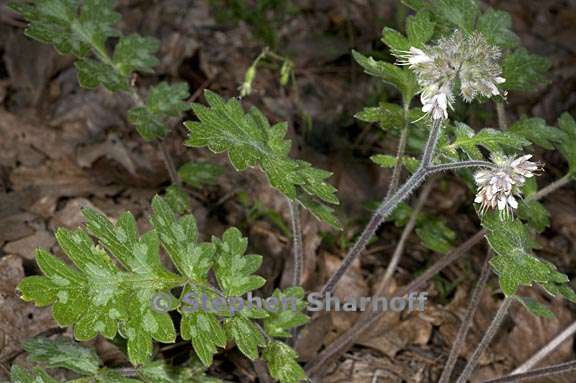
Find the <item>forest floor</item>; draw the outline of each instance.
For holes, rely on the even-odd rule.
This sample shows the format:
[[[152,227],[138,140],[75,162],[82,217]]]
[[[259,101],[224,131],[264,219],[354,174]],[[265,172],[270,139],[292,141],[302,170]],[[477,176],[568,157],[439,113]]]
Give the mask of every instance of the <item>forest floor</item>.
[[[319,289],[344,255],[371,213],[367,205],[383,197],[391,173],[374,165],[368,158],[377,153],[393,154],[397,139],[353,118],[365,106],[375,105],[384,90],[377,80],[366,75],[350,56],[351,48],[363,52],[385,49],[378,41],[384,26],[396,27],[406,14],[394,0],[298,0],[274,27],[274,38],[258,36],[251,25],[227,19],[207,1],[181,0],[121,0],[119,9],[124,16],[120,29],[161,39],[159,75],[136,79],[143,88],[160,80],[187,81],[197,102],[204,102],[200,90],[208,88],[228,97],[237,96],[247,68],[266,45],[277,44],[273,49],[295,61],[296,89],[280,87],[277,68],[264,66],[257,73],[253,93],[243,101],[258,106],[273,121],[288,121],[295,150],[292,155],[335,173],[330,182],[337,187],[344,230],[339,233],[303,214],[305,261],[303,285],[308,292]],[[125,112],[131,101],[121,94],[112,95],[103,89],[88,91],[78,86],[71,58],[58,55],[52,48],[24,37],[22,21],[6,9],[4,0],[0,1],[0,379],[12,363],[26,363],[20,341],[37,334],[51,334],[57,329],[49,310],[21,302],[14,288],[24,276],[39,273],[33,257],[38,246],[60,254],[53,235],[57,227],[75,228],[84,222],[79,209],[91,206],[114,218],[129,209],[145,228],[151,198],[171,183],[157,146],[143,141],[127,122]],[[425,287],[431,298],[423,313],[387,314],[369,336],[364,336],[335,364],[325,366],[323,382],[435,382],[448,355],[487,250],[484,242],[471,249],[463,259],[449,266]],[[177,123],[165,142],[178,164],[200,160],[222,164],[226,170],[215,185],[190,189],[192,209],[204,236],[219,235],[228,225],[236,225],[249,239],[252,252],[265,255],[261,274],[268,280],[263,294],[290,283],[291,251],[288,209],[284,198],[269,187],[259,171],[235,173],[224,157],[183,146],[187,131]],[[526,1],[522,0],[485,1],[486,5],[511,12],[515,30],[528,50],[551,60],[550,84],[529,94],[511,94],[505,107],[510,122],[525,114],[540,117],[553,125],[561,112],[576,112],[576,3],[571,0]],[[478,381],[510,372],[576,319],[576,306],[560,300],[551,306],[556,318],[545,319],[532,316],[519,305],[513,305],[510,316],[483,357],[473,379]],[[571,184],[542,201],[551,214],[551,226],[540,235],[538,255],[553,262],[572,279],[576,274],[576,184]],[[435,181],[423,211],[443,218],[456,235],[452,242],[455,247],[479,230],[479,220],[469,205],[474,196],[457,178],[448,174]],[[386,222],[361,259],[338,285],[337,296],[369,296],[387,266],[403,229]],[[331,313],[319,317],[295,344],[303,361],[309,360],[358,319],[358,313]],[[414,232],[410,237],[390,289],[406,284],[441,255],[425,248]],[[231,381],[252,382],[258,379],[251,363],[230,350],[218,355],[209,374]],[[488,325],[502,298],[495,278],[491,278],[462,355],[469,355]],[[542,186],[561,176],[562,160],[555,152],[536,156],[546,164],[546,172],[538,181]],[[93,342],[107,364],[125,364],[115,347],[101,339]],[[574,359],[573,339],[558,348],[542,365]],[[494,127],[498,124],[493,104],[486,104],[483,110]],[[482,127],[473,114],[467,122],[475,129]],[[544,301],[538,290],[529,289],[526,293]],[[303,113],[311,118],[303,124]]]

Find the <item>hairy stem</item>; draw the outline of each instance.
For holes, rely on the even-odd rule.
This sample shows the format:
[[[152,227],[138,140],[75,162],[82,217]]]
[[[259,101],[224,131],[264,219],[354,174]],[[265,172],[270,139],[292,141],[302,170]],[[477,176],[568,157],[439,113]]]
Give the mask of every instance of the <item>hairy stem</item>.
[[[545,358],[562,344],[576,333],[576,321],[569,326],[565,329],[540,350],[529,359],[511,373],[511,375],[520,374],[527,372],[535,366],[541,361]]]
[[[402,172],[402,159],[404,155],[406,147],[407,141],[408,131],[409,107],[409,103],[405,103],[403,108],[403,112],[404,124],[401,133],[397,149],[396,157],[396,161],[393,170],[390,183],[386,194],[385,199],[389,199],[396,190],[398,186]]]
[[[496,168],[497,166],[491,162],[485,161],[474,161],[466,161],[447,163],[445,164],[433,165],[428,168],[428,173],[434,173],[452,170],[467,168],[479,167],[492,168]]]
[[[428,174],[428,168],[431,162],[439,136],[442,124],[442,120],[434,120],[433,125],[426,144],[419,169],[395,192],[388,198],[384,199],[355,243],[345,257],[341,265],[336,271],[328,280],[321,290],[322,295],[333,292],[338,282],[352,264],[360,255],[381,224],[385,220],[398,204],[407,198],[422,182]]]
[[[447,361],[442,374],[438,383],[448,383],[458,358],[458,356],[465,342],[466,337],[473,321],[474,316],[479,306],[481,296],[490,274],[490,268],[489,263],[490,255],[490,251],[488,251],[482,267],[481,273],[478,281],[474,289],[470,298],[470,303],[455,340],[452,347]]]
[[[495,102],[497,114],[499,128],[504,131],[507,130],[508,126],[507,118],[505,109],[503,103],[499,101]]]
[[[534,194],[528,197],[527,200],[531,200],[532,199],[537,200],[563,187],[574,180],[570,175],[566,175],[561,178],[551,183]]]
[[[471,376],[482,354],[491,342],[496,333],[506,316],[509,308],[513,300],[511,297],[506,297],[500,306],[493,319],[476,349],[474,351],[462,373],[456,383],[465,383]]]
[[[484,381],[481,383],[516,383],[527,379],[548,378],[554,376],[571,372],[576,370],[576,361],[567,362],[555,365],[534,370],[530,372],[519,374],[512,375],[505,377]]]
[[[408,222],[404,228],[400,238],[397,244],[392,257],[388,265],[383,277],[375,290],[374,296],[381,296],[385,291],[396,269],[402,255],[404,251],[405,245],[409,237],[416,225],[418,217],[434,185],[434,180],[430,179],[425,185],[422,190],[415,205]]]
[[[293,246],[292,250],[293,256],[293,271],[292,286],[299,286],[301,282],[303,267],[303,248],[302,231],[299,210],[297,203],[288,199],[290,213],[293,241]]]

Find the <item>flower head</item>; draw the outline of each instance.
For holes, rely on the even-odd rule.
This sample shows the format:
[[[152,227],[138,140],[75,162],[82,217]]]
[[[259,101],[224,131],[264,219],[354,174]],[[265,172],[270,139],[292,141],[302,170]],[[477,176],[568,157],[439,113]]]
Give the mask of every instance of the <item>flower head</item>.
[[[452,36],[439,40],[435,45],[418,48],[412,47],[407,51],[395,52],[399,65],[407,65],[415,72],[421,92],[422,111],[428,114],[434,119],[447,118],[448,110],[451,106],[454,99],[453,91],[457,91],[467,103],[479,96],[490,97],[499,95],[506,96],[497,86],[506,81],[501,75],[501,68],[498,62],[501,57],[500,49],[489,45],[480,32],[468,36],[460,31],[455,31]]]
[[[474,178],[478,187],[478,191],[474,202],[481,204],[480,209],[481,215],[490,209],[498,209],[503,217],[511,215],[518,206],[517,197],[521,196],[521,186],[525,183],[526,178],[530,178],[537,174],[541,167],[539,163],[531,161],[532,155],[525,155],[517,158],[507,157],[497,158],[493,160],[496,166],[494,168],[481,170],[475,173]]]

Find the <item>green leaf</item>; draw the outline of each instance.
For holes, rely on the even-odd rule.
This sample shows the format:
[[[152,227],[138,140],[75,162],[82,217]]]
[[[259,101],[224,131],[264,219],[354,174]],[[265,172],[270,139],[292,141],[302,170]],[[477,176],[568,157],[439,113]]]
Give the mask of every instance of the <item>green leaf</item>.
[[[189,362],[182,366],[175,367],[169,366],[163,361],[159,360],[147,364],[138,369],[138,374],[142,377],[145,382],[156,383],[221,383],[221,380],[208,376],[204,372],[206,368],[198,363],[193,364]]]
[[[565,136],[561,130],[547,125],[544,119],[535,117],[531,118],[524,117],[519,120],[509,127],[509,131],[525,138],[535,144],[549,150],[554,149],[555,144],[562,142]]]
[[[370,160],[380,166],[386,168],[393,168],[396,163],[396,157],[389,155],[378,154],[370,157]],[[404,156],[402,159],[402,163],[410,172],[414,172],[420,164],[420,160],[413,157]]]
[[[36,368],[29,372],[13,363],[11,370],[10,378],[12,383],[59,383],[51,377],[44,371],[38,368]]]
[[[218,350],[217,347],[224,348],[226,345],[226,335],[216,316],[217,315],[199,310],[194,312],[183,314],[181,322],[181,337],[186,340],[191,340],[193,348],[203,364],[207,367],[212,364],[213,356]]]
[[[297,353],[290,347],[282,342],[272,341],[266,348],[263,353],[263,358],[268,364],[268,368],[271,376],[275,379],[282,383],[298,383],[306,378],[305,372],[304,371],[297,361]]]
[[[502,65],[503,76],[507,81],[501,85],[502,89],[517,91],[533,91],[539,86],[548,82],[546,75],[551,63],[544,57],[531,54],[524,48],[519,48],[510,54],[505,56]]]
[[[74,64],[77,71],[78,79],[81,86],[89,89],[93,89],[100,85],[102,85],[112,92],[122,91],[126,91],[130,88],[128,78],[124,77],[117,73],[111,65],[106,64],[90,59],[84,59],[75,62]]]
[[[320,203],[316,200],[312,198],[307,194],[301,193],[298,198],[298,200],[302,206],[306,209],[315,217],[319,220],[337,229],[341,230],[342,228],[340,221],[334,213],[334,209],[326,204]]]
[[[418,91],[418,86],[415,75],[413,72],[405,68],[404,69],[390,63],[382,61],[376,61],[371,57],[367,57],[358,52],[353,49],[352,54],[357,63],[363,67],[365,72],[370,75],[381,79],[386,82],[391,84],[397,88],[401,93],[405,104],[408,104]]]
[[[291,287],[283,291],[276,289],[273,296],[277,301],[283,303],[278,305],[283,309],[271,311],[269,316],[263,320],[265,332],[272,337],[290,337],[290,329],[298,327],[308,322],[309,318],[304,312],[306,305],[304,300],[305,292],[301,287]]]
[[[217,178],[224,174],[224,168],[217,164],[205,162],[188,162],[178,170],[178,174],[184,183],[197,188],[201,188],[206,185],[215,185],[217,182]]]
[[[98,371],[101,363],[100,359],[94,350],[82,347],[77,343],[68,338],[63,337],[59,337],[53,340],[47,338],[39,337],[26,340],[23,344],[23,349],[29,353],[28,359],[32,362],[40,363],[47,368],[62,368],[70,370],[82,375],[95,375]]]
[[[162,246],[180,273],[196,283],[205,283],[208,279],[208,273],[214,261],[214,257],[216,249],[214,245],[210,243],[197,244],[198,234],[196,222],[194,216],[188,215],[178,218],[173,210],[163,197],[155,196],[152,202],[153,213],[150,220],[161,241]]]
[[[514,48],[520,44],[519,38],[515,33],[511,31],[512,25],[512,17],[506,12],[498,10],[494,10],[493,8],[488,8],[480,17],[478,21],[478,29],[484,36],[490,44],[503,48]]]
[[[217,281],[220,287],[227,297],[236,296],[241,296],[250,291],[260,288],[266,283],[266,279],[252,274],[260,268],[262,261],[262,256],[258,255],[244,255],[247,248],[247,239],[243,237],[239,230],[235,228],[229,228],[224,233],[221,240],[213,236],[213,242],[217,250],[217,257],[214,269]]]
[[[533,200],[525,200],[519,204],[518,211],[518,217],[526,221],[534,228],[539,232],[543,231],[550,226],[550,215],[548,211],[540,202]]]
[[[563,113],[560,117],[558,121],[558,125],[559,127],[565,135],[565,138],[558,144],[558,148],[562,155],[567,159],[569,167],[568,173],[574,177],[576,174],[576,122],[572,116],[567,113]]]
[[[192,109],[200,121],[188,121],[184,123],[190,132],[187,145],[195,147],[207,147],[215,153],[228,152],[228,156],[235,169],[240,171],[257,166],[263,170],[271,184],[289,198],[295,200],[304,192],[319,203],[323,201],[329,204],[338,204],[338,200],[335,195],[336,189],[325,181],[332,173],[314,168],[308,162],[292,159],[288,156],[292,142],[285,139],[287,124],[282,122],[271,127],[265,116],[254,107],[246,114],[237,98],[225,100],[211,91],[205,91],[205,97],[210,107],[197,104],[193,104]]]
[[[180,117],[182,113],[190,108],[190,105],[183,101],[189,97],[188,85],[184,83],[169,84],[164,81],[151,89],[144,106],[139,106],[128,111],[128,121],[134,125],[141,136],[148,141],[164,138],[169,131],[169,127],[166,123],[166,119],[170,117]]]
[[[445,221],[440,218],[425,214],[421,214],[418,220],[416,229],[415,231],[425,247],[441,254],[447,254],[453,247],[456,234],[453,230],[448,227]]]
[[[148,73],[153,73],[153,67],[159,64],[159,60],[154,56],[161,46],[159,42],[156,38],[144,37],[134,34],[120,39],[114,50],[113,61],[116,68],[119,73],[124,76],[130,76],[132,72],[137,71]]]
[[[409,50],[411,46],[411,44],[406,37],[399,32],[389,27],[384,27],[382,35],[383,35],[382,40],[391,50],[397,51],[401,51],[405,52]]]
[[[190,204],[188,194],[180,187],[176,185],[170,185],[166,190],[165,197],[166,201],[173,211],[178,214],[182,214],[190,210]]]
[[[569,280],[567,276],[557,271],[555,266],[549,262],[538,258],[532,254],[532,247],[533,241],[526,226],[519,220],[501,220],[497,212],[493,212],[483,216],[482,224],[487,231],[486,237],[490,246],[496,254],[489,262],[499,277],[500,286],[505,295],[510,296],[515,295],[517,290],[521,286],[531,286],[535,283],[539,284],[551,294],[556,295],[561,294],[560,290],[570,289],[568,285]]]
[[[453,24],[468,33],[473,33],[476,19],[479,15],[480,9],[478,2],[475,0],[434,0],[432,6],[432,11],[439,17]]]
[[[113,258],[100,246],[95,246],[90,237],[82,230],[58,229],[56,236],[59,245],[75,267],[68,266],[63,261],[43,250],[38,250],[36,259],[44,275],[25,278],[18,287],[24,300],[32,301],[41,306],[52,304],[53,317],[61,326],[74,326],[74,336],[80,340],[89,340],[100,334],[111,339],[119,332],[127,340],[128,356],[132,363],[139,364],[145,362],[151,353],[153,339],[167,344],[173,342],[176,336],[172,320],[168,314],[153,311],[150,301],[158,291],[167,291],[183,283],[182,278],[165,270],[160,261],[158,235],[154,232],[149,232],[139,238],[134,217],[128,213],[122,214],[115,225],[92,209],[85,209],[84,213],[89,231],[99,240],[99,244],[107,249]]]
[[[37,0],[32,3],[24,2],[13,3],[9,6],[15,11],[21,14],[29,23],[25,31],[26,35],[36,40],[53,45],[62,54],[70,53],[80,57],[85,56],[93,46],[104,49],[106,39],[117,35],[114,26],[120,19],[120,15],[113,10],[114,0],[85,0],[80,8],[78,0]]]
[[[453,141],[441,147],[440,150],[445,152],[452,157],[456,156],[457,150],[461,150],[469,157],[473,159],[483,159],[484,157],[481,152],[477,147],[480,146],[491,152],[502,152],[508,149],[514,149],[518,150],[530,145],[530,142],[520,135],[511,130],[505,132],[489,128],[485,128],[477,132],[462,122],[456,122],[454,132],[455,137]]]
[[[407,28],[406,32],[411,46],[418,47],[422,46],[431,39],[434,33],[434,29],[435,25],[434,21],[432,21],[430,13],[425,11],[421,11],[423,12],[419,12],[414,16],[409,16],[407,19]]]
[[[554,318],[554,313],[546,307],[534,299],[529,297],[515,296],[514,298],[518,301],[529,311],[534,315],[545,318]]]
[[[236,315],[231,318],[226,320],[225,325],[226,331],[235,342],[240,351],[250,359],[253,360],[257,359],[259,355],[257,347],[265,345],[265,339],[255,324],[250,320],[239,315]]]

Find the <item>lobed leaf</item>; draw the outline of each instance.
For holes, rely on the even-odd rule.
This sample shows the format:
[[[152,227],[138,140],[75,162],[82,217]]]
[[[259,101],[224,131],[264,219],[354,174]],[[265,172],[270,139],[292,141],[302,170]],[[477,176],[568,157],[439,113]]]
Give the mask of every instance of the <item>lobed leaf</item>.
[[[289,330],[300,326],[308,322],[309,318],[304,312],[306,305],[304,300],[305,292],[301,287],[290,287],[283,291],[276,289],[272,296],[278,300],[280,309],[271,311],[268,316],[263,320],[264,328],[269,335],[275,337],[290,337],[291,334]]]
[[[298,383],[306,378],[305,372],[297,362],[297,353],[292,348],[285,344],[277,341],[271,341],[263,353],[263,358],[268,364],[268,368],[271,376],[282,383]]]
[[[461,150],[469,157],[473,159],[482,159],[484,157],[478,147],[479,146],[484,148],[491,152],[503,152],[507,149],[514,149],[519,150],[531,143],[522,136],[511,131],[501,131],[489,128],[485,128],[477,132],[462,122],[456,122],[454,130],[454,140],[450,143],[441,146],[440,150],[445,152],[452,157],[456,156],[457,150]]]
[[[505,56],[502,65],[502,75],[507,81],[500,86],[504,89],[518,91],[531,91],[541,85],[547,83],[546,73],[550,66],[550,62],[544,57],[532,54],[523,48],[519,48]]]
[[[288,155],[291,147],[290,141],[285,139],[287,124],[282,122],[271,127],[265,116],[254,107],[246,114],[239,101],[235,99],[225,100],[211,91],[206,91],[205,96],[209,107],[194,103],[191,107],[200,121],[188,121],[184,124],[189,130],[187,145],[195,147],[207,147],[215,153],[227,152],[230,160],[235,169],[240,171],[257,166],[265,172],[271,185],[293,200],[298,200],[307,206],[301,199],[302,194],[318,203],[339,204],[335,195],[336,189],[324,181],[332,174],[313,167],[305,161],[291,159]],[[332,216],[333,220],[327,223],[334,224],[336,219]]]
[[[162,82],[151,89],[145,104],[142,106],[136,107],[128,111],[128,121],[135,126],[140,135],[147,141],[163,138],[168,134],[169,128],[165,121],[170,117],[178,117],[191,107],[183,100],[189,97],[188,85],[185,83],[170,84]]]
[[[562,295],[576,299],[576,295],[568,285],[569,281],[567,276],[557,271],[555,266],[549,262],[538,258],[532,254],[533,243],[526,226],[520,220],[501,220],[496,212],[483,216],[482,224],[487,231],[486,238],[496,255],[489,261],[492,267],[498,275],[501,288],[505,295],[514,296],[520,286],[531,286],[536,283],[540,285],[553,296]]]
[[[562,131],[553,127],[547,125],[544,119],[535,117],[531,118],[524,117],[519,120],[509,127],[509,131],[522,137],[537,145],[549,150],[554,149],[554,145],[561,143],[565,137]]]
[[[215,275],[219,285],[227,297],[240,296],[263,286],[267,281],[263,278],[252,274],[259,269],[262,262],[262,256],[258,255],[244,255],[247,248],[247,239],[243,238],[239,230],[235,228],[229,228],[224,233],[221,239],[213,237],[213,242],[216,247],[218,253],[218,257],[214,266]]]
[[[98,371],[102,362],[94,350],[82,347],[77,343],[68,338],[63,337],[59,337],[53,340],[41,337],[26,340],[23,344],[23,348],[29,354],[28,359],[32,362],[39,362],[48,368],[62,368],[73,371],[82,375],[95,375]]]
[[[408,104],[418,91],[418,86],[415,75],[412,71],[406,68],[401,68],[393,64],[382,61],[376,61],[371,57],[367,57],[358,52],[353,49],[352,54],[357,63],[362,66],[366,74],[377,77],[394,86],[401,92],[404,102]]]

